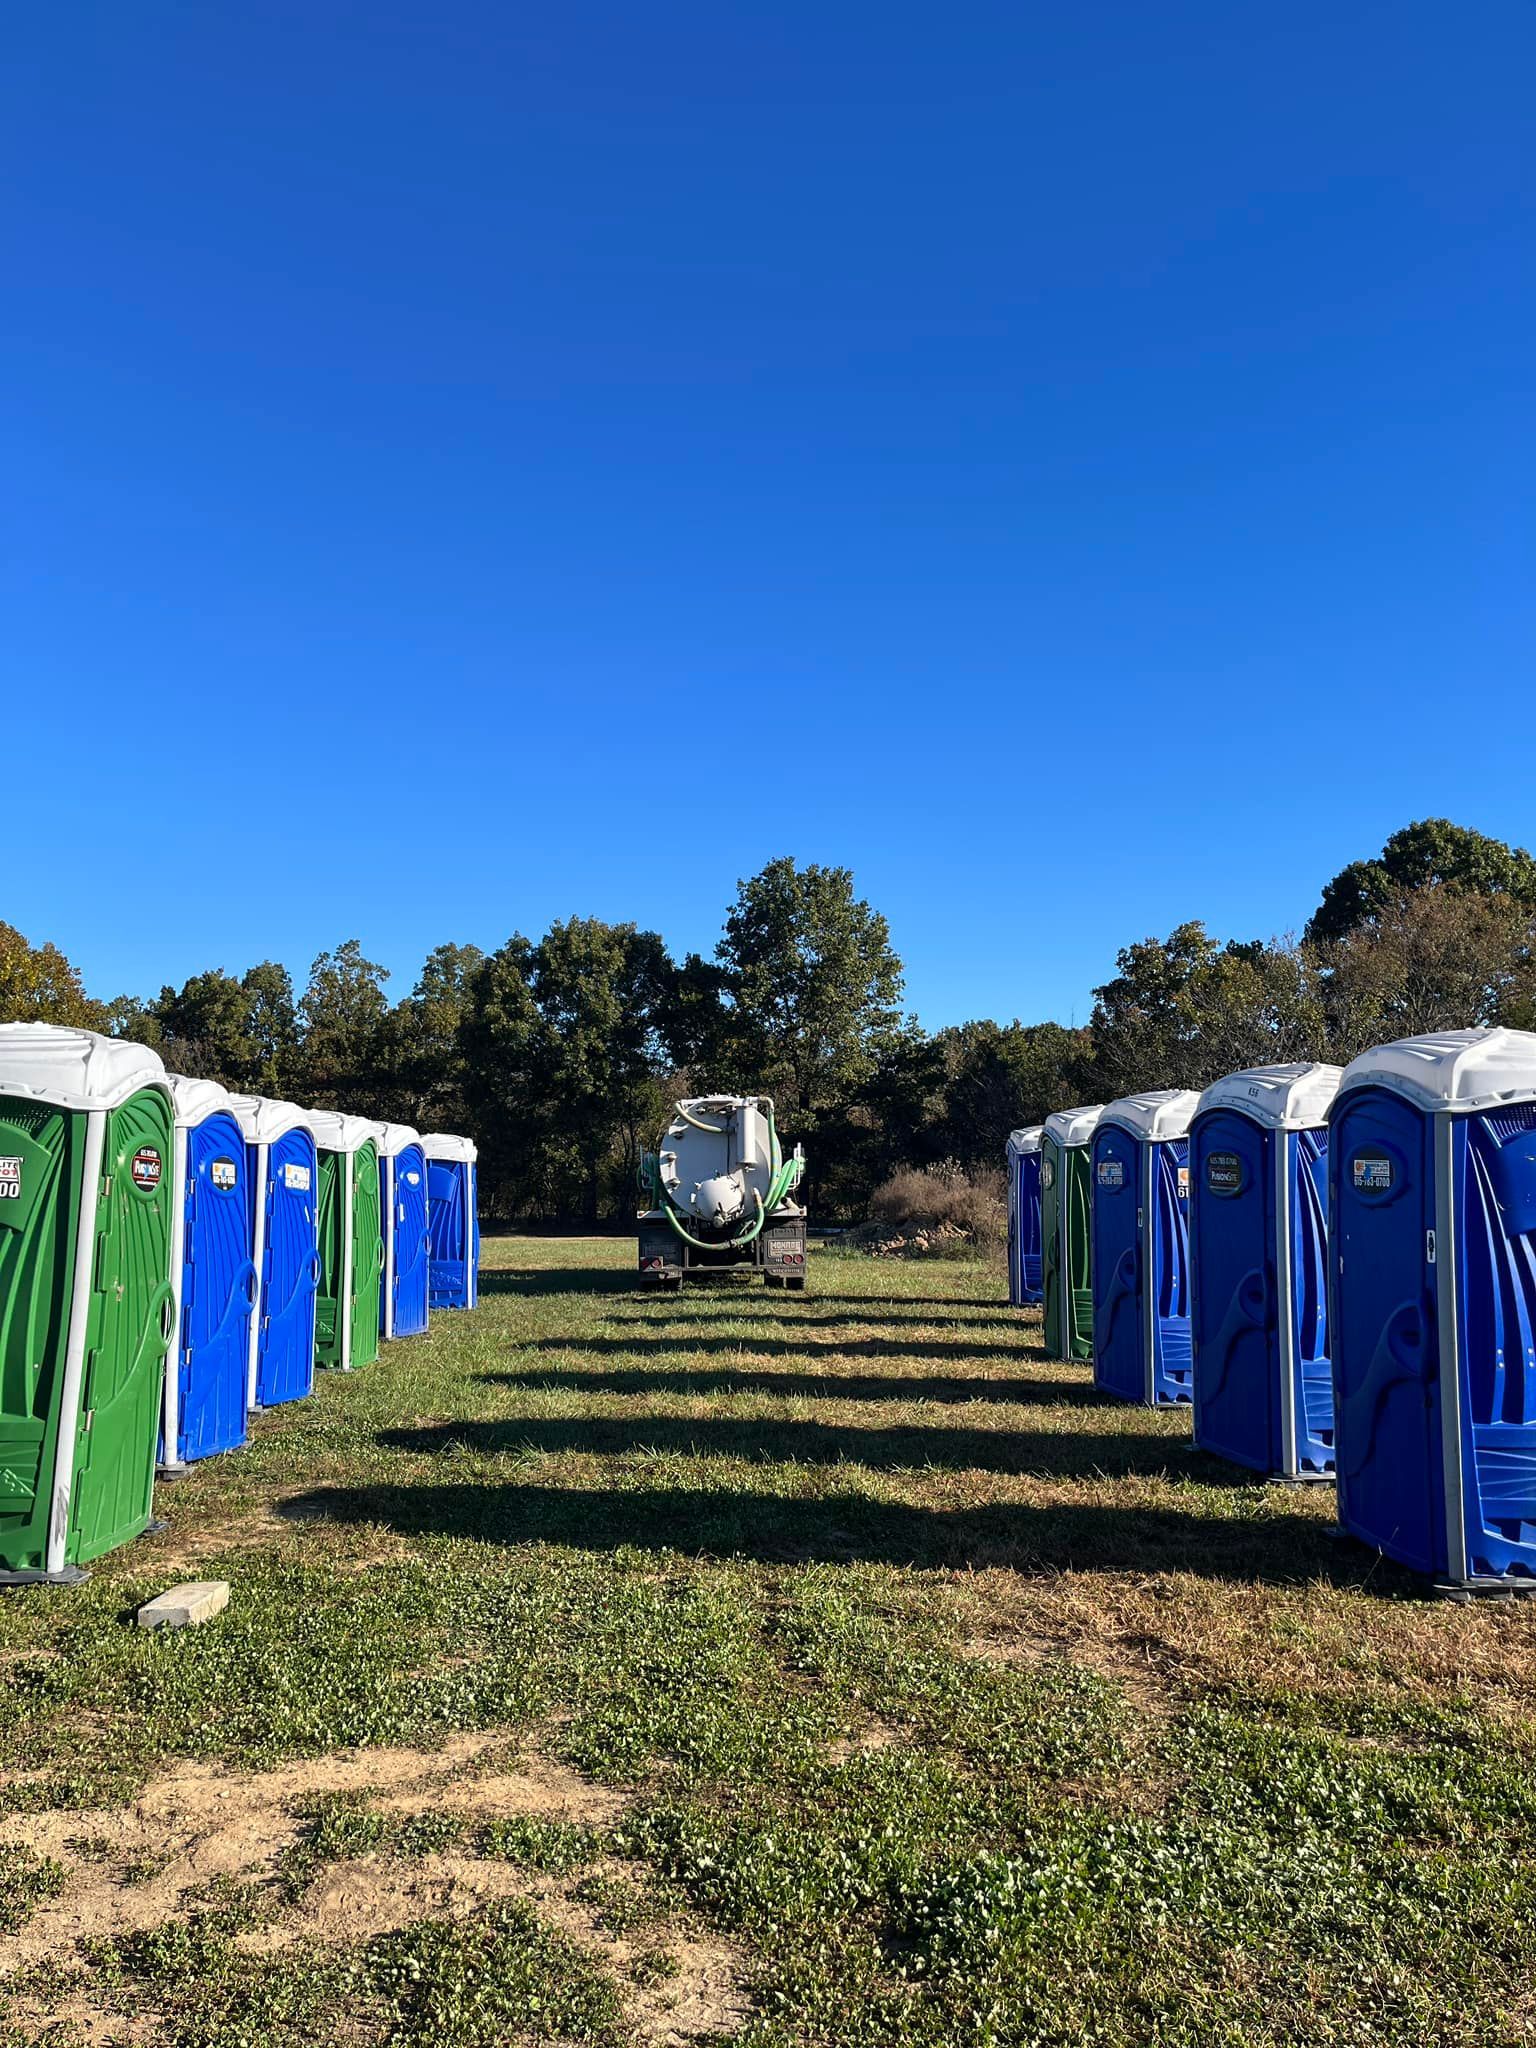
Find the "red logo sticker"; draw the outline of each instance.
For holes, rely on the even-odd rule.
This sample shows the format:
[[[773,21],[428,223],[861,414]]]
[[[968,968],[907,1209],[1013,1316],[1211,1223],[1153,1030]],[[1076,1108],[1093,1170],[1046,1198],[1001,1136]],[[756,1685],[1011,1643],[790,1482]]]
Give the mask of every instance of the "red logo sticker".
[[[159,1187],[162,1176],[162,1158],[160,1152],[152,1146],[143,1146],[135,1154],[130,1165],[134,1185],[142,1191],[151,1192]]]

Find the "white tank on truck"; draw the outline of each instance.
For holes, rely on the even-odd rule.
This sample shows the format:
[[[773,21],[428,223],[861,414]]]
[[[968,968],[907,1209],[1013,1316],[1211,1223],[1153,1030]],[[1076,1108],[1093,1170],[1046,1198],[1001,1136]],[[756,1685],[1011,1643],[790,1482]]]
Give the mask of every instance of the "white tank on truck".
[[[805,1276],[805,1210],[793,1199],[805,1168],[802,1151],[783,1155],[771,1098],[720,1095],[680,1100],[655,1152],[642,1159],[641,1182],[650,1204],[639,1218],[639,1271],[644,1284],[677,1288],[687,1276],[740,1269],[762,1272],[768,1284],[803,1289]]]

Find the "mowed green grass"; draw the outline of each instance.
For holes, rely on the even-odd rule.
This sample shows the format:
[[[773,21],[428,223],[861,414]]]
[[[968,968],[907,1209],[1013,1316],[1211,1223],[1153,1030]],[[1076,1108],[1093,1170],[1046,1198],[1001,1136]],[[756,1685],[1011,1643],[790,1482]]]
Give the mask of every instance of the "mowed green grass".
[[[637,1296],[629,1241],[488,1239],[482,1305],[258,1422],[253,1443],[161,1494],[167,1528],[99,1566],[87,1587],[0,1599],[0,1947],[68,1899],[105,1852],[88,1820],[53,1854],[24,1846],[40,1815],[100,1811],[103,1843],[143,1789],[217,1762],[237,1787],[283,1763],[488,1738],[418,1809],[344,1791],[297,1802],[278,1851],[181,1897],[155,1924],[91,1933],[0,1981],[0,2041],[128,2038],[221,2048],[263,2042],[479,2044],[732,2038],[759,2047],[1110,2043],[1505,2044],[1535,2039],[1536,1611],[1429,1603],[1389,1567],[1331,1539],[1332,1491],[1259,1486],[1189,1448],[1187,1420],[1101,1402],[1086,1371],[1043,1359],[1037,1317],[1008,1310],[995,1266],[816,1255],[804,1298],[722,1287],[675,1300]],[[319,1911],[337,1871],[368,1872],[375,1890],[451,1867],[508,1871],[500,1896],[349,1934]],[[476,1772],[535,1764],[595,1789],[589,1817],[486,1821],[470,1797]],[[202,1631],[147,1638],[130,1625],[137,1602],[181,1576],[228,1577],[230,1609]],[[666,2003],[700,1953],[728,1956],[734,1989],[711,2021]]]

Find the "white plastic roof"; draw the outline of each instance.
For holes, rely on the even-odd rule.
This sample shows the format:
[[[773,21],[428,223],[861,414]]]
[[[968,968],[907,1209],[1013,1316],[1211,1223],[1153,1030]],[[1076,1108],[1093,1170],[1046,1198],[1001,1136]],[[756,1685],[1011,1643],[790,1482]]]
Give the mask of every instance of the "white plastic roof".
[[[382,1123],[376,1126],[380,1156],[395,1156],[408,1146],[419,1144],[420,1136],[414,1128],[394,1123]]]
[[[336,1111],[312,1110],[305,1113],[304,1119],[313,1133],[320,1149],[343,1154],[354,1153],[370,1140],[377,1146],[380,1141],[381,1126],[368,1120]]]
[[[1039,1152],[1044,1126],[1033,1126],[1016,1130],[1010,1134],[1007,1144],[1007,1150],[1010,1154],[1027,1155]]]
[[[229,1101],[248,1143],[270,1144],[296,1127],[310,1128],[310,1114],[296,1105],[286,1101],[253,1095],[231,1094]]]
[[[1349,1064],[1339,1084],[1339,1095],[1363,1086],[1378,1086],[1401,1094],[1424,1108],[1469,1111],[1509,1102],[1536,1100],[1536,1033],[1498,1027],[1426,1035],[1371,1048]]]
[[[71,1110],[84,1111],[115,1108],[145,1086],[168,1086],[163,1061],[153,1048],[85,1030],[34,1023],[0,1024],[0,1094],[35,1100]]]
[[[1102,1122],[1117,1125],[1143,1140],[1160,1142],[1185,1136],[1201,1099],[1197,1092],[1191,1090],[1163,1089],[1118,1099],[1103,1110]]]
[[[1079,1146],[1088,1143],[1104,1111],[1102,1105],[1090,1105],[1055,1113],[1048,1117],[1042,1127],[1042,1136],[1048,1136],[1061,1147]]]
[[[176,1074],[168,1074],[173,1104],[175,1125],[179,1128],[194,1128],[219,1110],[233,1110],[233,1100],[223,1086],[215,1081]]]
[[[424,1156],[429,1159],[444,1159],[474,1162],[477,1158],[477,1148],[472,1140],[455,1134],[433,1133],[423,1137],[421,1141]]]
[[[1214,1082],[1199,1098],[1198,1114],[1219,1109],[1232,1110],[1267,1128],[1285,1130],[1313,1129],[1324,1124],[1343,1071],[1339,1066],[1322,1063],[1293,1063],[1239,1070]]]

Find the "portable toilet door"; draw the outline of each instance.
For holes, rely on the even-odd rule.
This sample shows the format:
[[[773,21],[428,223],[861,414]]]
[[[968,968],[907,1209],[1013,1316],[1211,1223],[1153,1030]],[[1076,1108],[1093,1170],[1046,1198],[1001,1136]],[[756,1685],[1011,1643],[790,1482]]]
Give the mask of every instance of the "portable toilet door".
[[[366,1135],[352,1156],[352,1269],[355,1279],[351,1311],[350,1365],[356,1367],[372,1363],[378,1358],[380,1341],[379,1285],[385,1259],[377,1135]]]
[[[421,1139],[427,1170],[430,1304],[433,1309],[473,1308],[477,1301],[478,1234],[476,1173],[478,1152],[472,1140],[453,1134],[433,1133]]]
[[[1203,1093],[1190,1130],[1189,1225],[1195,1442],[1200,1448],[1276,1479],[1325,1480],[1334,1472],[1333,1396],[1327,1332],[1327,1114],[1342,1072],[1337,1066],[1304,1063],[1249,1069],[1222,1078]]]
[[[142,1533],[150,1518],[165,1355],[172,1335],[173,1110],[163,1064],[152,1049],[85,1031],[34,1024],[0,1025],[0,1583],[72,1582],[84,1576],[80,1567]]]
[[[316,1143],[305,1113],[290,1103],[252,1096],[236,1096],[231,1099],[244,1131],[251,1170],[252,1255],[260,1281],[258,1312],[250,1327],[247,1361],[247,1403],[254,1410],[304,1398],[312,1392],[315,1361],[315,1307],[321,1268],[317,1234],[318,1168]]]
[[[1092,1358],[1092,1280],[1088,1149],[1102,1108],[1096,1104],[1053,1114],[1041,1128],[1041,1280],[1045,1348],[1048,1355],[1068,1363]]]
[[[345,1371],[372,1362],[378,1355],[378,1286],[384,1258],[380,1227],[376,1124],[333,1111],[312,1111],[306,1117],[317,1146],[317,1246],[321,1263],[316,1301],[316,1362]]]
[[[1012,1132],[1007,1142],[1009,1297],[1012,1306],[1037,1305],[1041,1302],[1041,1201],[1040,1188],[1042,1127],[1036,1126]]]
[[[1340,1522],[1349,1533],[1457,1593],[1536,1582],[1536,1033],[1493,1029],[1429,1035],[1371,1049],[1346,1068],[1330,1113],[1330,1321]]]
[[[245,1138],[227,1092],[215,1081],[170,1075],[175,1124],[171,1271],[174,1329],[164,1382],[160,1462],[164,1476],[179,1474],[191,1462],[234,1448],[246,1442],[248,1348],[258,1289],[257,1270],[251,1255],[252,1224]]]
[[[429,1309],[429,1253],[427,1168],[419,1133],[403,1125],[385,1124],[380,1127],[381,1204],[385,1257],[380,1309],[381,1334],[387,1340],[418,1334],[427,1329]]]
[[[1200,1098],[1191,1090],[1161,1090],[1119,1099],[1105,1109],[1093,1136],[1092,1155],[1093,1321],[1095,1386],[1119,1399],[1148,1406],[1188,1404],[1192,1399],[1188,1228],[1188,1127]]]

